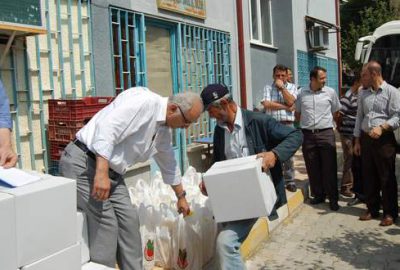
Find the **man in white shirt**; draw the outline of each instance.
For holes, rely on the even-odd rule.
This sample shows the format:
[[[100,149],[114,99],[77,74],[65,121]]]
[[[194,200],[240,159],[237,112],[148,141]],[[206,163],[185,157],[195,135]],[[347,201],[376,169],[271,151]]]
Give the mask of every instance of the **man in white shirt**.
[[[116,260],[121,270],[143,269],[138,213],[131,203],[126,185],[123,179],[124,174],[128,168],[138,162],[143,162],[152,157],[157,163],[161,171],[165,183],[171,185],[178,199],[177,206],[179,211],[186,216],[190,211],[189,206],[185,198],[186,193],[182,187],[180,171],[174,156],[171,140],[171,128],[186,128],[198,119],[203,110],[202,100],[199,95],[192,93],[183,93],[167,98],[162,97],[143,87],[134,87],[123,92],[116,97],[114,101],[95,115],[76,135],[76,139],[67,146],[60,160],[60,171],[63,176],[77,180],[77,198],[78,208],[85,212],[88,219],[90,256],[91,260],[114,268]]]

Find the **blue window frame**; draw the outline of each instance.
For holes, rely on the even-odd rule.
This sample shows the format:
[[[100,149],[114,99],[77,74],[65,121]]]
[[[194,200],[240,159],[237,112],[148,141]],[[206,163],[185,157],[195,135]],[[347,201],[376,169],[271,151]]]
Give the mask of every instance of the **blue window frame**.
[[[188,24],[168,21],[168,22],[145,17],[143,14],[114,7],[110,7],[110,13],[111,39],[115,94],[134,86],[147,86],[148,75],[146,59],[146,39],[145,30],[147,25],[154,25],[168,28],[170,31],[173,84],[174,93],[189,91],[200,93],[207,84],[214,83],[223,83],[230,89],[232,88],[231,69],[231,38],[229,33]],[[215,123],[209,119],[208,114],[202,114],[198,122],[193,124],[189,129],[180,131],[175,134],[176,145],[179,149],[181,162],[185,165],[186,154],[186,146],[199,138],[212,136]]]

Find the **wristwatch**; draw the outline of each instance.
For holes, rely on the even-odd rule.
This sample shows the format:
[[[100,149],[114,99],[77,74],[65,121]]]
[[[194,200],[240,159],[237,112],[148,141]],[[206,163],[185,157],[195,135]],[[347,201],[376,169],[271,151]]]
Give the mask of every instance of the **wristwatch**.
[[[176,194],[177,199],[185,198],[186,194],[186,191],[184,190],[178,194]]]

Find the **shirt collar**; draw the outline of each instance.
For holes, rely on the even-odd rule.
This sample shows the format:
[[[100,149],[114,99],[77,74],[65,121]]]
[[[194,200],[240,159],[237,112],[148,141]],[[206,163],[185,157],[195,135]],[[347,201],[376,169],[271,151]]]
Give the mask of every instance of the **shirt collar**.
[[[386,81],[383,81],[382,83],[377,90],[376,92],[371,85],[371,87],[369,87],[369,91],[373,93],[377,93],[383,90],[384,86],[385,88],[387,84]]]
[[[383,87],[384,89],[387,85],[387,82],[385,81],[383,81],[378,90],[381,89],[379,90],[383,90]]]
[[[234,126],[234,130],[241,130],[243,126],[243,119],[241,110],[238,106],[237,108],[237,111],[235,117]],[[217,124],[222,128],[229,130],[226,123],[222,122],[218,122]]]
[[[160,105],[159,103],[160,109],[157,116],[156,117],[157,122],[161,124],[164,124],[166,120],[167,111],[168,97],[160,97]]]

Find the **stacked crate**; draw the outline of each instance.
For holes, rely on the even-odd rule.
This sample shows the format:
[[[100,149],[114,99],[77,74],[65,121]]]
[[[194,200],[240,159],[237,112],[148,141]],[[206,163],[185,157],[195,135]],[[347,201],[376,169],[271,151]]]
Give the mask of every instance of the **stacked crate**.
[[[78,100],[68,100],[54,99],[48,101],[49,110],[48,133],[50,152],[50,158],[53,164],[53,161],[58,162],[61,156],[63,150],[69,142],[75,138],[75,134],[100,110],[107,105],[113,100],[113,97],[85,97]]]

